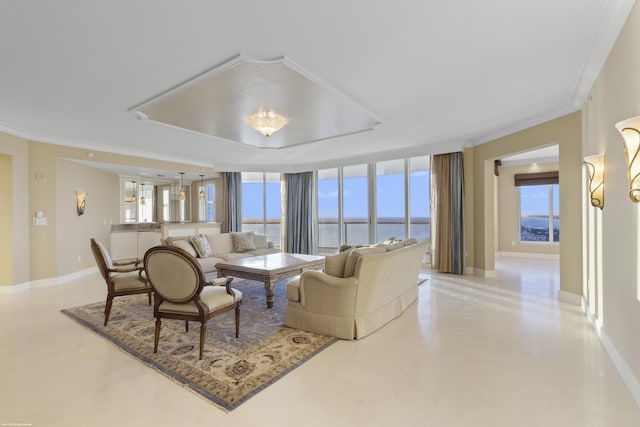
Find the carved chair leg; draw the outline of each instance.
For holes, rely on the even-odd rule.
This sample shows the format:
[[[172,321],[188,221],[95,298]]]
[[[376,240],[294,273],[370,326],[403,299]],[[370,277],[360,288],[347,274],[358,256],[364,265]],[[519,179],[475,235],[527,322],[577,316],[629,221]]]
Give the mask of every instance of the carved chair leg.
[[[160,318],[159,317],[156,321],[155,325],[154,344],[154,353],[157,353],[158,346],[160,334],[161,322]]]
[[[187,320],[185,320],[185,331],[188,332],[189,332],[189,321]]]
[[[237,338],[239,337],[239,333],[240,315],[240,308],[238,304],[235,309],[235,337]]]
[[[109,296],[108,295],[106,302],[104,314],[105,313],[104,327],[105,326],[107,326],[108,320],[112,306],[113,301],[113,297]]]
[[[206,331],[206,324],[203,322],[201,325],[200,336],[199,355],[199,359],[202,360],[203,356],[204,346]]]
[[[148,294],[148,305],[151,306],[152,302],[152,298],[151,293],[150,291]]]

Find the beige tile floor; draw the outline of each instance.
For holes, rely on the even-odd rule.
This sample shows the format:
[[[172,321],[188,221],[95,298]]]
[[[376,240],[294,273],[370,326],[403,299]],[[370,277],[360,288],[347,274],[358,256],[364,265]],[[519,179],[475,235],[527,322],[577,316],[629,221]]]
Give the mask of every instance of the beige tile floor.
[[[62,285],[31,290],[0,298],[0,424],[27,423],[36,426],[382,426],[545,426],[640,426],[640,412],[579,307],[556,301],[555,297],[559,284],[558,261],[503,258],[497,262],[498,277],[490,279],[433,274],[430,282],[420,287],[419,300],[402,316],[371,336],[357,342],[340,341],[228,414],[139,362],[60,313],[60,309],[104,299],[104,286],[97,274]]]

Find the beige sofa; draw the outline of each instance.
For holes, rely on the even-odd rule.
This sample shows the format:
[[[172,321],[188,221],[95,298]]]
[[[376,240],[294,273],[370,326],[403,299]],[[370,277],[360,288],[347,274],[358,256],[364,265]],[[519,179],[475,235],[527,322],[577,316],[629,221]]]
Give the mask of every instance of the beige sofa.
[[[427,242],[417,243],[414,238],[409,240],[349,250],[325,259],[325,272],[306,271],[297,279],[289,281],[286,288],[286,295],[288,302],[284,322],[287,326],[317,333],[351,340],[365,337],[400,315],[416,300],[418,292],[418,278],[424,255],[427,249]]]
[[[216,265],[220,262],[236,259],[276,253],[280,252],[280,249],[276,248],[273,243],[268,241],[266,235],[250,232],[238,232],[236,233],[202,234],[194,236],[174,236],[165,238],[162,243],[179,247],[185,250],[196,258],[206,274],[212,273],[216,272]],[[204,253],[201,243],[204,238],[211,252]]]

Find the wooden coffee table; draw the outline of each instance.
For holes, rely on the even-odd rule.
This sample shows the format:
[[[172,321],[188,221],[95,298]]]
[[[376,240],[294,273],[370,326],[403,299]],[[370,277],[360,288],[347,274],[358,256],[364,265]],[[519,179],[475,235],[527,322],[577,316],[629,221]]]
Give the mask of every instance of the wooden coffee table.
[[[324,257],[322,256],[288,253],[278,253],[266,255],[220,262],[216,265],[218,277],[231,276],[264,282],[265,288],[267,308],[273,308],[275,284],[284,279],[298,275],[307,270],[320,270],[324,268]]]

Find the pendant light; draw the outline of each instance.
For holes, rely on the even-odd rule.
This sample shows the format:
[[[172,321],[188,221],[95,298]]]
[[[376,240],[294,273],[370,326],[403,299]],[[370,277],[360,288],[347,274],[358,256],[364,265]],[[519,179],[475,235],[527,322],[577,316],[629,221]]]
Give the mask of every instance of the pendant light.
[[[199,196],[200,200],[204,201],[206,198],[205,192],[204,190],[203,179],[204,175],[200,174],[202,175],[199,175],[201,179],[201,186],[200,184],[201,189],[199,193]]]
[[[144,183],[141,184],[142,189],[141,191],[140,204],[145,206],[146,202],[144,190]]]
[[[184,201],[186,198],[186,193],[183,184],[183,180],[184,172],[179,172],[181,176],[180,179],[180,184],[179,199],[180,201]]]
[[[137,185],[136,181],[131,181],[131,184],[132,182],[134,188],[133,189],[133,193],[130,200],[131,202],[135,203],[137,199],[136,195],[137,191]]]

